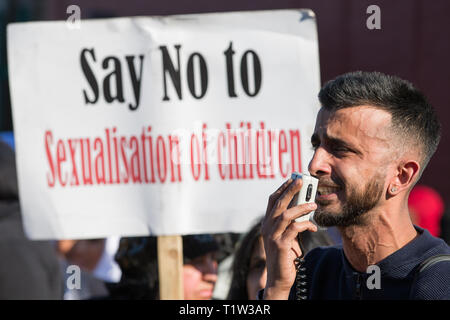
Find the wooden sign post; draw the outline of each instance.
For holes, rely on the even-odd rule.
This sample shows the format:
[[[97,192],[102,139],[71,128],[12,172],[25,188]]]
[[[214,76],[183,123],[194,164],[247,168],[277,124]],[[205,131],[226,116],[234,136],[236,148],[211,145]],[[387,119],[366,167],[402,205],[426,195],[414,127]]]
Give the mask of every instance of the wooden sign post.
[[[177,235],[175,236],[158,236],[157,241],[158,266],[159,274],[159,280],[160,300],[183,300],[184,296],[183,287],[183,253],[182,236]]]

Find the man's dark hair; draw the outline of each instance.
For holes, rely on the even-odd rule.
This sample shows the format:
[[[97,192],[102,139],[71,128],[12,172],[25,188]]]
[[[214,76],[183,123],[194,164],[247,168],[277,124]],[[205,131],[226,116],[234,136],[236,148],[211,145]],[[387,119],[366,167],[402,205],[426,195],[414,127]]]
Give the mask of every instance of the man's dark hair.
[[[392,118],[392,130],[402,138],[411,137],[416,145],[421,146],[422,164],[422,172],[439,144],[441,130],[437,115],[425,96],[409,82],[394,76],[388,75],[378,72],[366,72],[358,71],[341,75],[325,84],[318,95],[323,108],[327,110],[334,111],[344,108],[365,105],[370,105],[384,110],[390,113]]]

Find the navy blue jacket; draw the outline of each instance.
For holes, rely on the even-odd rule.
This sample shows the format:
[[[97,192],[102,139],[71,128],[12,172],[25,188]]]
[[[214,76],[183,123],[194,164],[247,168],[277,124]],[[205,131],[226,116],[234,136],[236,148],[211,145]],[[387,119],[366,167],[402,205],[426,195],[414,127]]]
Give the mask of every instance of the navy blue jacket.
[[[450,261],[443,261],[433,264],[415,277],[417,269],[421,262],[430,257],[439,254],[450,254],[450,247],[441,239],[433,237],[427,230],[416,227],[420,235],[403,247],[376,264],[380,269],[380,290],[367,285],[367,280],[375,273],[360,273],[353,269],[344,254],[342,245],[330,247],[322,247],[311,250],[305,257],[306,286],[308,299],[434,299],[450,299]],[[295,284],[289,298],[294,299]],[[373,284],[373,276],[369,282]]]

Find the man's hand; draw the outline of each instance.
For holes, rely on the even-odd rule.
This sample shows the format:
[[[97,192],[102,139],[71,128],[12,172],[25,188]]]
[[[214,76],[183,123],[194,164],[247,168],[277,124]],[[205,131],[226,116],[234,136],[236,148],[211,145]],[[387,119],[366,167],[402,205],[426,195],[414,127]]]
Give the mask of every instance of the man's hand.
[[[295,280],[296,274],[296,270],[294,260],[302,254],[297,241],[297,234],[306,230],[317,231],[317,227],[311,221],[297,222],[293,221],[299,217],[311,212],[318,207],[315,203],[304,204],[288,208],[295,194],[300,191],[302,184],[302,179],[293,180],[289,179],[276,191],[270,196],[266,213],[262,226],[262,232],[266,254],[267,274],[267,278],[266,287],[264,291],[264,299],[287,299],[291,288]]]

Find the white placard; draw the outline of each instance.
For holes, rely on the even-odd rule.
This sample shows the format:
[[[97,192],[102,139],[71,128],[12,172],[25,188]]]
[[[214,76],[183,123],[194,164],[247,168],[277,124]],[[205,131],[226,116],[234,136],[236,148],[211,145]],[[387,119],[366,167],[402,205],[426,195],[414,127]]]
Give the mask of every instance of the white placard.
[[[20,199],[26,232],[32,239],[97,238],[115,235],[128,236],[231,232],[245,232],[257,217],[264,214],[268,197],[292,172],[306,170],[312,153],[309,142],[319,105],[317,95],[320,87],[317,30],[314,14],[309,10],[276,10],[267,11],[83,20],[79,29],[68,26],[65,21],[17,23],[8,26],[8,57]]]

